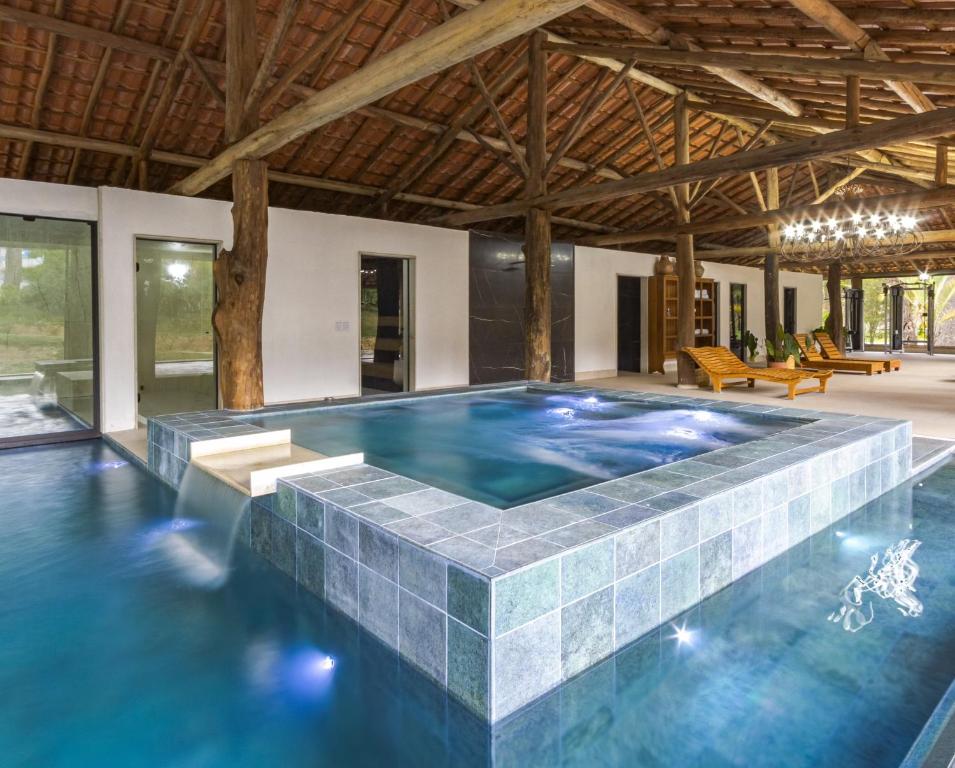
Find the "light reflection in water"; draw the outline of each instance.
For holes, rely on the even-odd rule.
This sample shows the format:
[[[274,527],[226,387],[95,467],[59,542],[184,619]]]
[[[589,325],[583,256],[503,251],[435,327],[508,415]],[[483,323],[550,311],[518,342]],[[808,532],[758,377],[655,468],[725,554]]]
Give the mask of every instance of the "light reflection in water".
[[[911,559],[922,542],[914,539],[903,539],[886,549],[879,565],[879,553],[871,554],[869,568],[866,577],[855,575],[843,590],[840,609],[831,613],[827,620],[841,624],[846,631],[856,633],[874,619],[874,609],[870,600],[868,604],[868,617],[863,606],[863,594],[871,592],[884,599],[892,599],[897,605],[897,609],[906,617],[919,617],[923,611],[923,604],[915,595],[916,590],[915,583],[919,574],[919,566]]]

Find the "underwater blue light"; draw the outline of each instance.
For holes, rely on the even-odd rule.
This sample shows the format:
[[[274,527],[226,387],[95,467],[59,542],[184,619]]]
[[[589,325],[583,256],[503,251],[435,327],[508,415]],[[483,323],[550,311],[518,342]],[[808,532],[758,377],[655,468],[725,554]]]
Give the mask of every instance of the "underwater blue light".
[[[694,638],[694,631],[687,628],[685,621],[682,626],[678,626],[675,624],[671,624],[671,626],[674,630],[674,634],[670,636],[670,639],[676,639],[678,646],[688,645],[692,646]]]

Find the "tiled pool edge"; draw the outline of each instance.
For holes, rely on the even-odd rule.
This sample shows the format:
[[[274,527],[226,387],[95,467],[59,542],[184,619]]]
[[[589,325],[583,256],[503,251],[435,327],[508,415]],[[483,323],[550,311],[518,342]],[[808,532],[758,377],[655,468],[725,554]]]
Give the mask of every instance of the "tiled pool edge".
[[[325,498],[321,475],[279,482],[279,493],[253,504],[249,538],[253,549],[364,626],[485,719],[499,721],[782,552],[907,479],[911,471],[911,424],[895,421],[810,413],[786,408],[785,414],[843,424],[830,438],[824,428],[817,428],[814,447],[775,472],[732,471],[739,485],[665,511],[653,511],[653,517],[499,575],[484,575]],[[150,425],[150,467],[167,482],[177,486],[184,472],[189,440],[259,429],[214,413],[170,417]],[[695,398],[654,396],[648,399],[715,407],[721,404]],[[422,582],[421,572],[433,575]]]

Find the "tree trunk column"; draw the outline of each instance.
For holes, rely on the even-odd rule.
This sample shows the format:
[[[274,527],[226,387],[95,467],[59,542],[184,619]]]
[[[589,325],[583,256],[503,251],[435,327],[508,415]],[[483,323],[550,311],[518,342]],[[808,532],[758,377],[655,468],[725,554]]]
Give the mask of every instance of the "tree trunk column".
[[[779,296],[779,276],[778,253],[773,252],[766,255],[764,265],[764,297],[766,338],[773,341],[778,341],[776,337],[780,323]]]
[[[827,291],[829,302],[829,318],[827,324],[827,328],[833,342],[841,351],[845,350],[843,307],[841,284],[842,276],[842,265],[839,261],[828,264]]]
[[[676,270],[678,278],[678,303],[677,344],[678,350],[696,345],[695,327],[696,293],[696,282],[693,235],[679,234],[676,238]],[[688,164],[690,159],[688,114],[685,94],[681,93],[675,98],[674,111],[675,145],[675,157],[677,166]],[[677,352],[677,382],[679,387],[693,388],[698,387],[695,366],[690,356]],[[677,202],[676,217],[679,225],[690,222],[689,201],[689,184],[679,184],[675,189]]]
[[[531,209],[526,216],[525,231],[525,356],[526,379],[538,381],[551,381],[551,300],[550,267],[551,242],[550,229],[550,212],[538,209]]]
[[[240,160],[234,164],[232,177],[234,205],[232,209],[234,225],[233,246],[230,251],[222,250],[214,264],[214,276],[219,301],[212,317],[218,347],[219,384],[223,407],[238,410],[261,408],[264,404],[262,353],[262,322],[265,292],[268,222],[268,190],[267,163],[260,160]]]
[[[768,228],[768,244],[774,250],[766,255],[764,263],[765,338],[772,341],[776,349],[780,348],[782,340],[779,336],[780,319],[779,298],[779,263],[778,250],[780,243],[778,226],[774,224]],[[779,208],[779,177],[777,168],[771,168],[766,171],[767,189],[767,210],[775,210]],[[767,350],[767,362],[769,362],[769,355]]]
[[[551,216],[549,211],[531,208],[525,218],[525,375],[528,380],[551,381],[551,296],[550,273],[551,249]],[[536,32],[530,36],[529,53],[526,155],[528,171],[525,193],[528,198],[546,193],[545,169],[546,165],[547,95],[547,55],[542,46],[545,40],[544,33]]]

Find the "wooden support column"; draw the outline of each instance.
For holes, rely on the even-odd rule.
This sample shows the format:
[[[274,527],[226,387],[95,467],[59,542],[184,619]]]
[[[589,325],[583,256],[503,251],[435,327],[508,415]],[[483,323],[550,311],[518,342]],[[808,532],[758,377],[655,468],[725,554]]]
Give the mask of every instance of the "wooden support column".
[[[857,75],[851,75],[846,78],[846,104],[845,127],[850,128],[860,124],[860,77]]]
[[[835,345],[841,350],[845,350],[842,292],[841,286],[842,272],[842,263],[837,261],[829,264],[827,279],[827,292],[830,308],[827,324],[827,330]]]
[[[551,381],[551,293],[550,278],[551,226],[550,211],[532,207],[525,214],[525,375],[528,380]],[[526,196],[531,198],[546,193],[545,169],[546,163],[547,99],[547,53],[542,49],[546,36],[541,32],[535,32],[530,36],[527,105],[528,124],[526,142],[528,173],[525,189]]]
[[[221,250],[213,266],[218,299],[213,315],[213,325],[218,345],[219,381],[223,407],[238,410],[249,410],[264,406],[262,355],[262,319],[264,303],[267,256],[268,201],[268,178],[267,163],[260,160],[239,160],[234,164],[232,176],[234,233],[232,250]]]
[[[221,250],[214,264],[214,277],[218,299],[213,315],[213,326],[218,347],[219,384],[223,408],[249,410],[264,406],[262,351],[262,328],[267,260],[268,202],[268,166],[264,160],[240,159],[232,164],[233,216],[233,245],[231,250]],[[226,5],[226,141],[233,144],[258,127],[257,112],[244,109],[258,69],[255,43],[255,0],[231,0]]]
[[[764,262],[764,290],[765,330],[766,338],[774,340],[775,348],[779,348],[781,340],[777,336],[780,323],[779,298],[779,256],[778,252],[779,242],[778,225],[770,225],[768,232],[770,251],[766,254]],[[777,168],[770,168],[766,170],[767,182],[767,209],[779,209],[779,180]]]
[[[695,346],[696,278],[694,260],[694,240],[692,234],[678,234],[676,238],[676,270],[679,281],[678,298],[677,350]],[[675,157],[676,165],[686,165],[690,162],[688,112],[686,95],[682,92],[676,96],[674,105]],[[677,382],[679,387],[695,388],[697,384],[695,366],[689,355],[677,353]],[[677,224],[688,224],[690,219],[689,201],[690,183],[676,185],[676,210]]]
[[[935,173],[935,182],[937,186],[942,187],[948,185],[948,147],[944,142],[940,142],[936,144]]]

